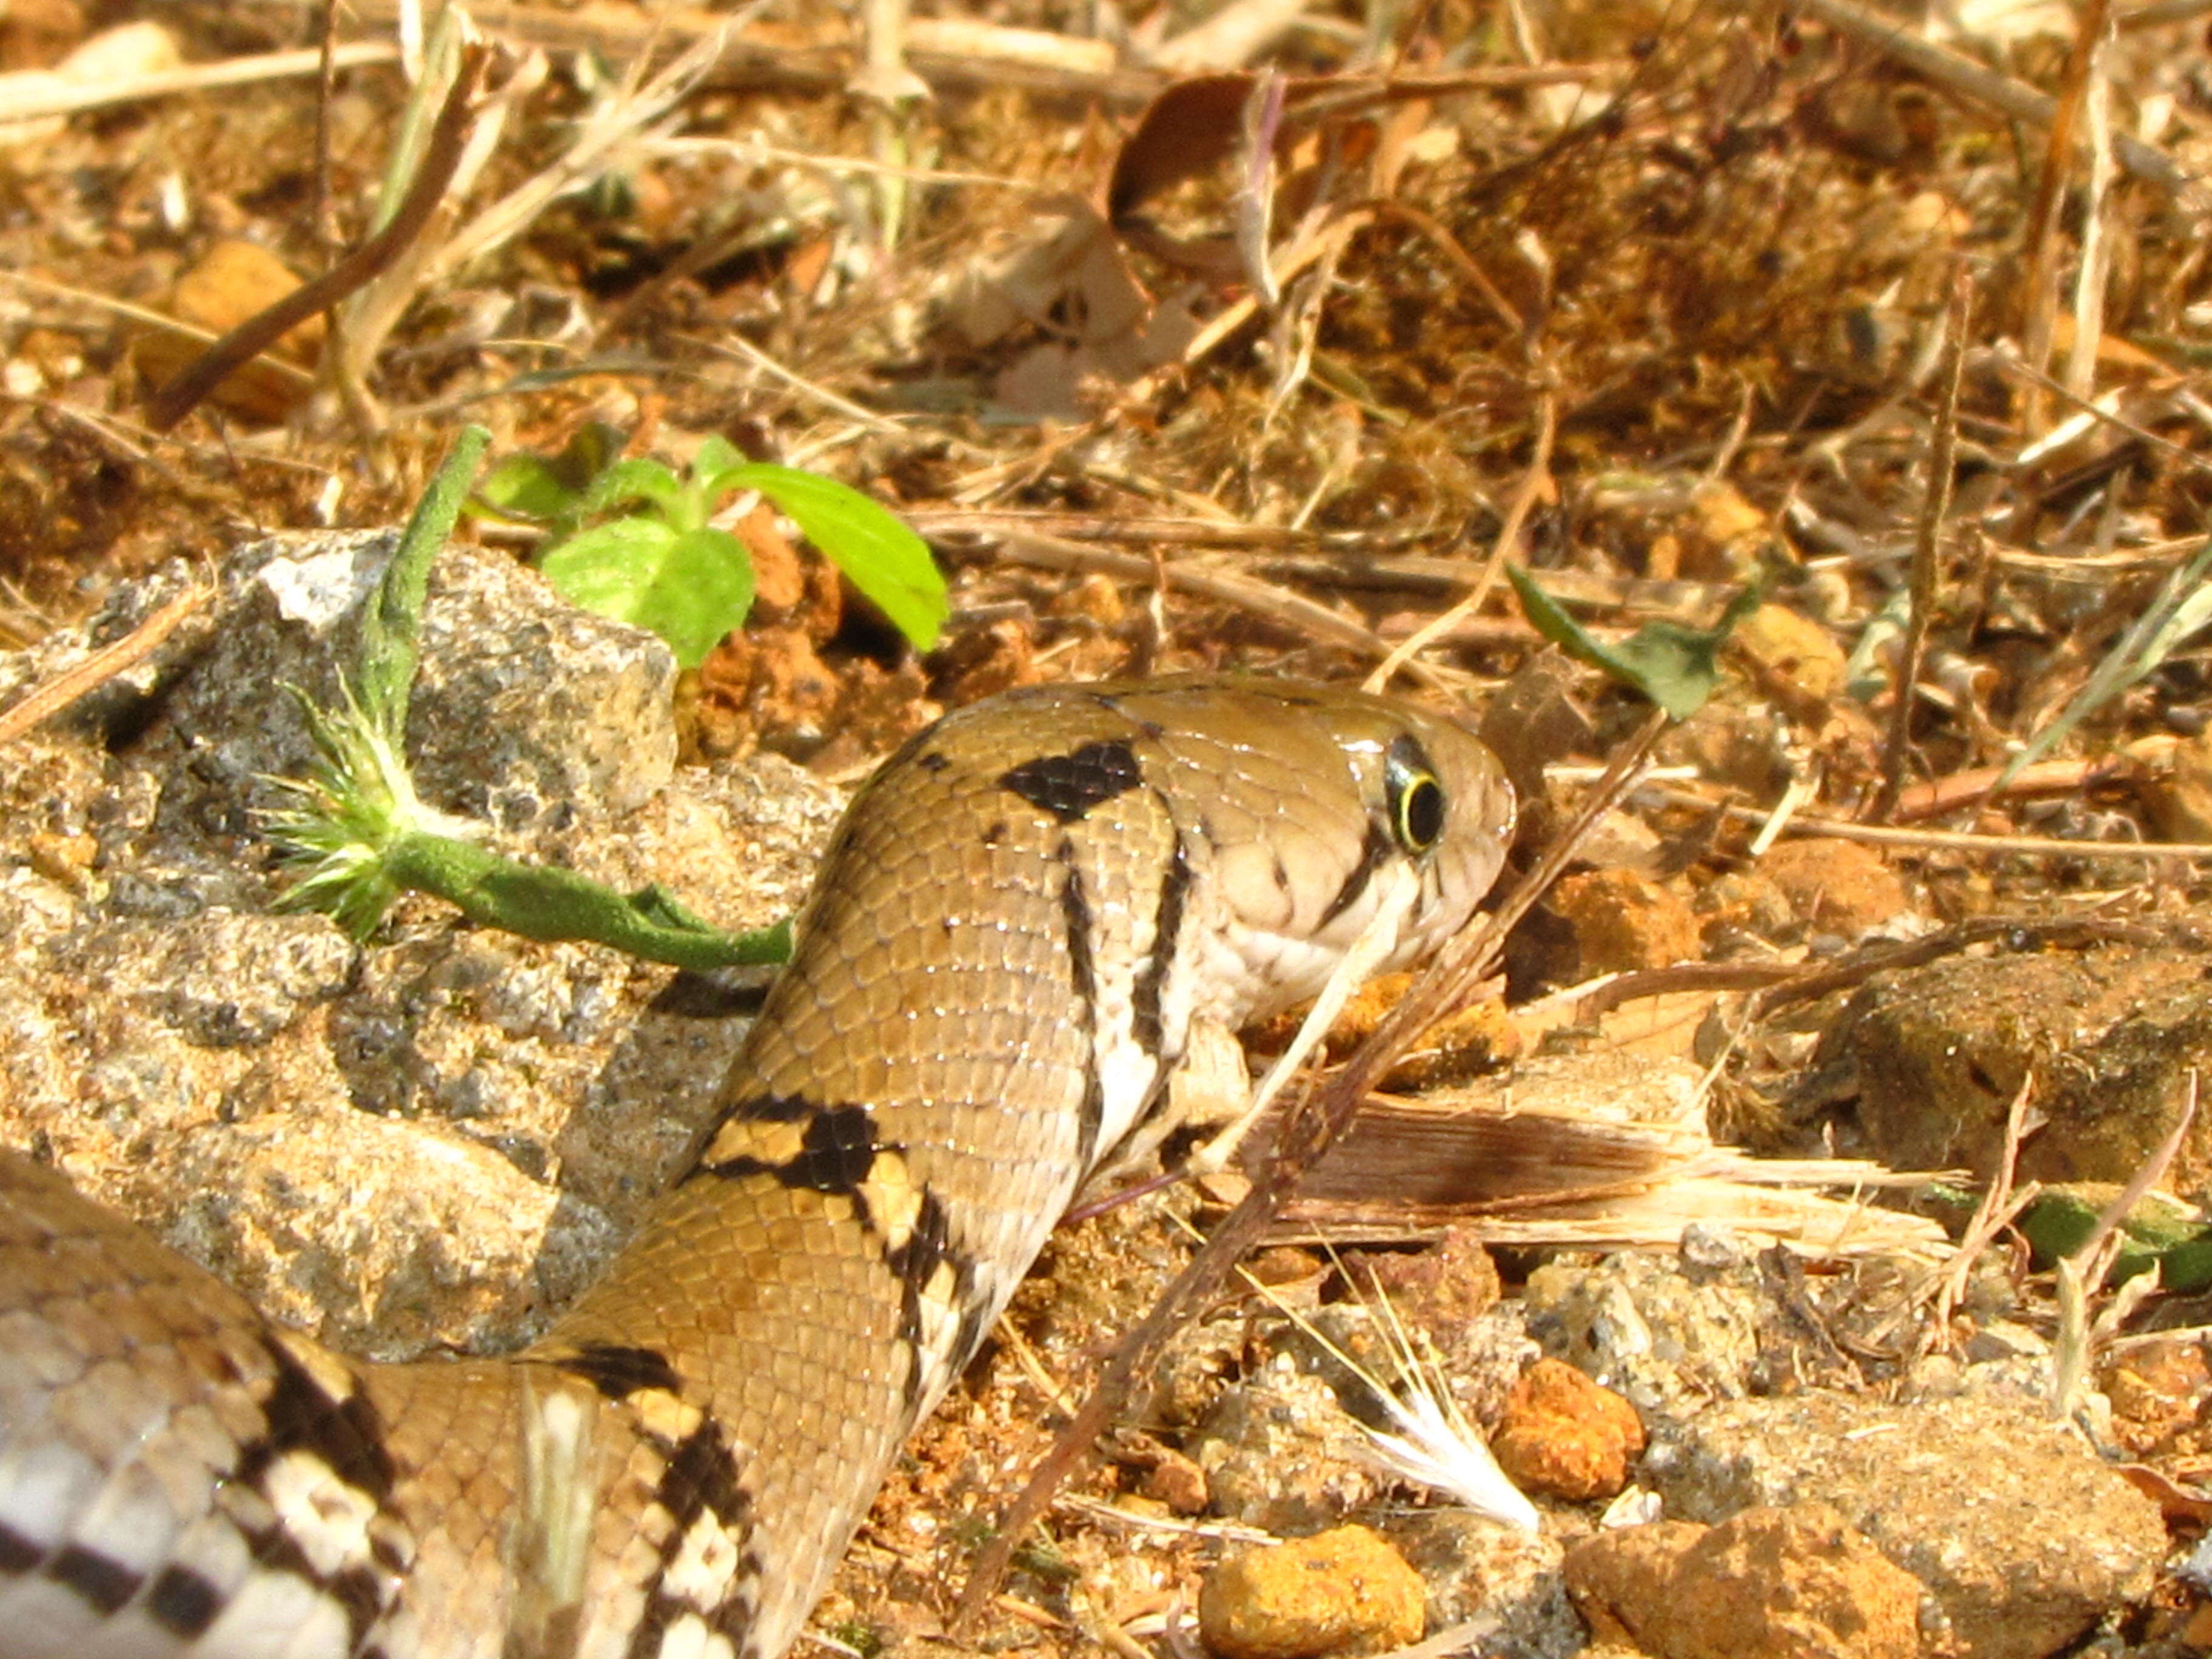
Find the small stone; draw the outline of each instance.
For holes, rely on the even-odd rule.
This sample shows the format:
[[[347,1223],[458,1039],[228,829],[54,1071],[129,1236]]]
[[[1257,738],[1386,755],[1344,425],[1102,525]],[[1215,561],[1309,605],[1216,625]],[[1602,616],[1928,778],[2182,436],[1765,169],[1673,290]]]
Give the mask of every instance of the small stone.
[[[179,276],[169,300],[170,314],[208,334],[221,336],[297,289],[301,280],[281,259],[260,245],[236,238],[215,242],[198,261]],[[312,380],[299,370],[314,361],[326,326],[319,313],[286,332],[268,352],[241,365],[221,381],[212,396],[220,404],[255,419],[278,420],[312,391]],[[205,337],[155,327],[140,333],[133,346],[139,370],[151,385],[165,383],[205,349]]]
[[[1836,696],[1846,681],[1846,656],[1828,631],[1818,623],[1786,606],[1771,603],[1760,605],[1738,628],[1729,642],[1756,668],[1763,689],[1779,693],[1794,708],[1816,708]]]
[[[1908,911],[1911,903],[1902,883],[1871,848],[1832,837],[1784,842],[1771,849],[1759,862],[1759,871],[1782,891],[1802,922],[1821,930],[1855,937]]]
[[[1259,1376],[1222,1390],[1208,1408],[1188,1449],[1206,1474],[1213,1512],[1281,1535],[1335,1526],[1379,1494],[1385,1479],[1370,1460],[1356,1454],[1340,1400],[1328,1381],[1296,1367],[1287,1355],[1279,1355]]]
[[[1667,887],[1629,870],[1615,868],[1572,875],[1558,883],[1550,899],[1551,908],[1566,919],[1575,932],[1583,975],[1659,967],[1701,957],[1701,938],[1697,919],[1685,902]]]
[[[1139,1493],[1159,1503],[1176,1515],[1194,1516],[1206,1512],[1209,1501],[1209,1487],[1205,1473],[1192,1459],[1163,1446],[1139,1484]]]
[[[2040,1358],[2048,1355],[2051,1347],[2047,1340],[2031,1328],[2014,1321],[1995,1320],[1984,1324],[1967,1339],[1965,1355],[1971,1364],[2021,1358]]]
[[[1786,1509],[1753,1507],[1710,1529],[1675,1522],[1600,1534],[1570,1552],[1565,1567],[1571,1589],[1601,1638],[1623,1633],[1656,1659],[1909,1659],[1919,1650],[1918,1610],[1923,1586],[1825,1504],[1806,1504]]]
[[[1226,1560],[1207,1575],[1199,1597],[1200,1628],[1207,1647],[1222,1659],[1316,1659],[1324,1655],[1375,1653],[1412,1644],[1423,1634],[1425,1595],[1421,1579],[1387,1541],[1366,1528],[1352,1525],[1287,1543],[1249,1551]]]
[[[1568,1589],[1596,1641],[1608,1644],[1634,1645],[1654,1611],[1662,1604],[1683,1556],[1709,1529],[1686,1522],[1658,1521],[1648,1524],[1599,1533],[1569,1549],[1562,1566]]]
[[[1492,1450],[1515,1484],[1573,1501],[1613,1496],[1626,1486],[1630,1463],[1643,1451],[1645,1434],[1633,1407],[1621,1396],[1601,1386],[1571,1366],[1548,1358],[1533,1365],[1510,1395]]]
[[[1500,1277],[1476,1227],[1453,1224],[1434,1248],[1410,1255],[1395,1251],[1377,1251],[1358,1257],[1356,1283],[1372,1285],[1395,1309],[1408,1327],[1426,1332],[1441,1349],[1449,1350],[1455,1328],[1477,1319],[1498,1304],[1503,1293]]]
[[[2212,1371],[2203,1342],[2194,1336],[2171,1335],[2130,1346],[2111,1361],[2099,1380],[2112,1405],[2114,1432],[2124,1448],[2135,1456],[2201,1453],[2212,1443]]]

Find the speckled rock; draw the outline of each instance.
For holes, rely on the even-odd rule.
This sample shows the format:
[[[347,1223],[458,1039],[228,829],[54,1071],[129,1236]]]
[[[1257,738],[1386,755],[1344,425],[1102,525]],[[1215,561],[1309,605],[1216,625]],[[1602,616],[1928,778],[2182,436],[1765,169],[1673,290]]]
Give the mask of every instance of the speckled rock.
[[[1808,1503],[1787,1509],[1753,1508],[1712,1528],[1674,1521],[1596,1534],[1568,1553],[1565,1573],[1577,1601],[1601,1637],[1628,1637],[1655,1659],[1910,1659],[1920,1650],[1917,1613],[1923,1587],[1826,1505]]]
[[[1377,1522],[1427,1588],[1429,1626],[1433,1630],[1469,1626],[1470,1652],[1510,1654],[1520,1659],[1565,1659],[1583,1650],[1585,1630],[1567,1595],[1560,1568],[1564,1545],[1552,1527],[1535,1535],[1451,1507],[1405,1512]]]
[[[1388,1483],[1370,1459],[1362,1455],[1356,1428],[1328,1381],[1300,1368],[1291,1353],[1278,1353],[1253,1378],[1223,1390],[1202,1420],[1190,1444],[1190,1455],[1204,1472],[1215,1512],[1276,1534],[1309,1532],[1334,1525],[1374,1499]]]
[[[1386,1540],[1364,1527],[1349,1526],[1280,1545],[1249,1550],[1231,1557],[1207,1575],[1199,1595],[1199,1626],[1208,1648],[1221,1659],[1320,1659],[1321,1656],[1375,1653],[1418,1641],[1423,1632],[1425,1594],[1420,1578]]]
[[[1641,1477],[1662,1493],[1672,1517],[1717,1523],[1753,1506],[1825,1502],[1929,1589],[1938,1616],[1936,1637],[1969,1659],[2035,1659],[2066,1646],[2113,1607],[2146,1593],[2167,1540],[2158,1507],[2033,1405],[1993,1397],[1958,1397],[1932,1409],[1893,1407],[1811,1390],[1798,1396],[1729,1401],[1679,1421],[1655,1423]]]
[[[2038,1079],[2034,1104],[2045,1125],[2021,1147],[2016,1170],[2020,1180],[2127,1182],[2174,1123],[2182,1079],[2189,1068],[2212,1066],[2212,1001],[2204,993],[2212,959],[2197,951],[2116,947],[2095,951],[1954,957],[1917,969],[1876,976],[1857,993],[1820,1043],[1819,1073],[1808,1086],[1828,1098],[1853,1092],[1871,1154],[1899,1168],[1935,1169],[1964,1164],[1986,1177],[2001,1155],[2007,1111],[2029,1068]],[[2197,1191],[2212,1180],[2212,1114],[2199,1114],[2167,1175],[2175,1192]]]
[[[281,681],[329,694],[336,653],[353,649],[344,609],[391,549],[386,536],[277,538],[232,555],[219,587],[151,656],[11,746],[0,803],[0,1143],[27,1150],[206,1261],[280,1317],[375,1356],[505,1348],[524,1340],[602,1264],[702,1121],[744,1027],[742,988],[670,973],[594,945],[538,945],[475,929],[429,901],[405,901],[373,945],[359,949],[325,920],[278,910],[282,884],[254,809],[275,799],[261,775],[305,758],[304,729]],[[795,903],[839,804],[834,793],[782,760],[677,775],[667,651],[647,635],[574,611],[511,559],[456,547],[434,573],[410,726],[426,792],[444,807],[497,814],[501,851],[564,864],[625,890],[659,879],[725,926],[764,926]],[[119,590],[98,619],[0,659],[0,704],[49,678],[186,590],[181,568]]]
[[[445,550],[433,568],[407,732],[417,788],[428,803],[514,830],[634,810],[670,781],[678,746],[673,715],[674,657],[657,638],[568,605],[512,558],[458,544]],[[226,623],[165,710],[164,739],[194,750],[196,789],[179,790],[164,810],[233,823],[240,807],[273,805],[266,777],[295,774],[309,753],[306,727],[289,685],[328,705],[337,698],[338,666],[355,660],[362,603],[389,561],[397,536],[383,536],[274,538],[239,548],[223,565]]]
[[[1530,1368],[1509,1396],[1491,1447],[1503,1470],[1521,1488],[1576,1501],[1613,1497],[1626,1486],[1631,1465],[1644,1447],[1645,1436],[1634,1408],[1626,1400],[1564,1363],[1547,1358]]]
[[[1748,1390],[1758,1358],[1761,1300],[1738,1273],[1688,1275],[1676,1261],[1622,1253],[1592,1267],[1563,1259],[1531,1273],[1524,1293],[1531,1332],[1553,1352],[1646,1411],[1685,1400],[1740,1397]]]

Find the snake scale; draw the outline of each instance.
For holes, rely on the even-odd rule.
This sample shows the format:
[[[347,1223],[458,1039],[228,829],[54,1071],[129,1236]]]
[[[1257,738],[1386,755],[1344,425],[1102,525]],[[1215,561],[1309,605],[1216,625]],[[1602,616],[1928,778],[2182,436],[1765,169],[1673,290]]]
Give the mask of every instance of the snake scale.
[[[954,714],[908,744],[855,794],[801,914],[795,955],[773,987],[689,1164],[607,1272],[535,1346],[508,1358],[377,1365],[339,1356],[265,1320],[226,1286],[23,1157],[0,1151],[0,1659],[776,1659],[793,1639],[908,1432],[970,1358],[1084,1178],[1117,1147],[1159,1128],[1167,1079],[1202,1023],[1237,1026],[1310,996],[1392,891],[1412,900],[1382,914],[1387,960],[1408,963],[1462,926],[1497,873],[1515,815],[1512,792],[1487,749],[1449,721],[1376,698],[1289,683],[1194,679],[1023,690]]]

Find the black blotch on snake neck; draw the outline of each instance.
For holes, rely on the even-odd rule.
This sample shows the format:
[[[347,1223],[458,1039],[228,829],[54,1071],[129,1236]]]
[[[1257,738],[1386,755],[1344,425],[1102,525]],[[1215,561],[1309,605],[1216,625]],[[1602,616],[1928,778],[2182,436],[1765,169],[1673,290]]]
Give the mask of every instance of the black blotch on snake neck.
[[[1133,749],[1124,741],[1103,741],[1087,744],[1067,754],[1040,757],[1011,769],[999,779],[1000,785],[1063,823],[1077,823],[1100,805],[1135,787],[1141,781],[1141,769]]]
[[[574,1353],[554,1360],[556,1368],[587,1382],[605,1398],[616,1401],[641,1390],[655,1389],[671,1393],[680,1393],[681,1379],[667,1356],[647,1347],[594,1342],[581,1345]]]

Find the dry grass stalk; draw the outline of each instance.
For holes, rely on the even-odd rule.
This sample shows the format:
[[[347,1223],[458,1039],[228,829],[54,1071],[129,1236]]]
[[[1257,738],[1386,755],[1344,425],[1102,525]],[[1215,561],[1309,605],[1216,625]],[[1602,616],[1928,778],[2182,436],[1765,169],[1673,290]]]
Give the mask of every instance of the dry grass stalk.
[[[1926,480],[1912,556],[1908,622],[1893,679],[1893,702],[1881,769],[1881,784],[1868,817],[1871,822],[1886,823],[1893,816],[1904,787],[1920,676],[1938,598],[1942,535],[1954,484],[1959,402],[1974,292],[1970,274],[1962,267],[1956,272],[1947,325],[1946,368],[1929,435]]]
[[[2181,1146],[2198,1108],[2198,1073],[2193,1066],[2186,1074],[2174,1125],[2102,1212],[2081,1246],[2054,1266],[2059,1321],[2053,1344],[2051,1403],[2053,1417],[2070,1420],[2077,1408],[2099,1334],[2112,1335],[2125,1312],[2155,1288],[2155,1273],[2138,1274],[2120,1290],[2114,1306],[2094,1329],[2088,1321],[2088,1303],[2104,1284],[2125,1242],[2121,1225],[2143,1198],[2160,1182]]]
[[[80,82],[63,82],[46,72],[25,71],[0,75],[0,125],[180,95],[187,95],[319,75],[324,58],[319,47],[250,55],[154,72]],[[389,42],[366,40],[344,43],[331,48],[331,64],[337,69],[376,68],[398,62],[398,49]]]

